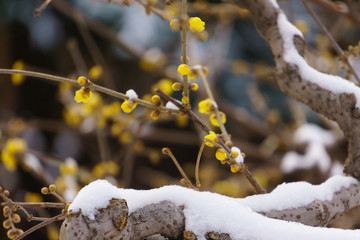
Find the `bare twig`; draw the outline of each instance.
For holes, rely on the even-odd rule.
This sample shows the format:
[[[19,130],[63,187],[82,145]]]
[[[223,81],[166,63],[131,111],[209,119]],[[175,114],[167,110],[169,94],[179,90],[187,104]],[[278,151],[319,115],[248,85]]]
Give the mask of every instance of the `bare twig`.
[[[35,9],[34,12],[35,19],[36,18],[40,18],[40,16],[43,10],[49,5],[52,0],[46,0],[40,7]]]
[[[39,78],[58,82],[65,82],[69,83],[73,85],[78,85],[77,81],[76,81],[72,79],[48,74],[36,72],[22,70],[0,69],[0,74],[21,74],[27,76]],[[113,97],[125,100],[127,100],[130,98],[125,94],[103,87],[92,83],[91,87],[92,89],[103,93]],[[178,112],[177,110],[169,109],[163,106],[158,106],[147,101],[141,99],[137,99],[133,101],[135,101],[139,104],[149,108],[152,109],[163,111],[171,111],[169,112],[174,113]]]
[[[195,178],[197,187],[200,187],[201,185],[199,178],[199,167],[202,154],[203,150],[205,146],[205,142],[203,141],[200,147],[196,162],[195,171]]]
[[[306,1],[305,0],[301,0],[305,8],[308,12],[310,15],[318,25],[322,31],[323,31],[330,41],[335,50],[341,59],[342,60],[346,63],[349,69],[352,73],[354,76],[356,80],[356,83],[359,84],[360,82],[359,76],[358,76],[356,72],[353,68],[351,64],[349,62],[347,57],[345,56],[343,51],[338,44],[331,34],[322,23],[321,21],[314,12],[308,5]]]
[[[169,148],[163,148],[162,151],[162,153],[169,156],[172,160],[181,174],[182,176],[185,180],[188,186],[196,190],[198,190],[191,182],[176,159]]]
[[[47,225],[56,221],[60,221],[65,219],[66,215],[62,213],[58,215],[48,219],[48,220],[42,222],[27,230],[21,235],[15,238],[15,240],[19,240],[24,238],[24,237],[41,228]]]

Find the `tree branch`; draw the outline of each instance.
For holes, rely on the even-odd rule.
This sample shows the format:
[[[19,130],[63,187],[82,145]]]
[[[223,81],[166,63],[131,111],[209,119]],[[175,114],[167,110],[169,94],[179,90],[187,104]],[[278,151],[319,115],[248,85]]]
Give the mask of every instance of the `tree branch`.
[[[349,143],[348,148],[348,157],[345,163],[344,172],[360,180],[360,145],[358,144],[360,139],[360,112],[359,107],[360,89],[354,84],[342,78],[322,73],[314,69],[308,65],[303,57],[306,43],[301,34],[286,18],[284,14],[278,6],[275,0],[241,0],[234,3],[245,6],[250,12],[253,17],[254,22],[258,30],[271,47],[276,65],[277,76],[276,81],[280,89],[289,96],[311,107],[313,110],[338,123]]]
[[[155,239],[161,239],[158,234],[171,239],[179,239],[183,234],[189,237],[184,239],[238,239],[234,232],[246,231],[245,238],[240,239],[263,239],[263,234],[256,228],[238,227],[225,228],[232,216],[227,216],[229,204],[233,214],[240,222],[245,221],[249,227],[258,224],[272,224],[276,221],[282,227],[272,233],[280,239],[287,239],[285,233],[294,234],[299,231],[307,231],[310,235],[313,230],[320,230],[311,227],[301,230],[305,225],[293,225],[289,222],[267,219],[267,217],[306,224],[312,226],[326,226],[339,215],[360,204],[360,183],[351,178],[341,177],[336,177],[319,186],[315,186],[305,183],[294,183],[285,185],[269,194],[257,195],[252,196],[247,199],[235,199],[206,192],[200,192],[176,186],[170,186],[152,190],[142,191],[123,189],[107,189],[107,185],[96,185],[103,184],[103,180],[81,190],[80,202],[84,202],[83,196],[88,196],[94,191],[102,195],[101,188],[106,192],[112,191],[114,196],[124,196],[125,199],[112,199],[105,208],[96,209],[94,205],[84,204],[84,215],[81,211],[74,212],[70,211],[62,225],[60,232],[60,240],[97,239],[111,239],[138,240],[156,235]],[[291,198],[294,191],[298,191],[298,199],[312,198],[308,204],[302,200],[288,208],[280,210],[270,210],[272,204],[279,209],[282,203],[276,200],[281,196],[285,198]],[[206,231],[203,235],[195,234],[190,230],[206,226]],[[92,206],[95,213],[93,220],[86,214],[89,210]],[[214,218],[220,218],[220,227],[216,224],[208,226],[209,221],[218,221]],[[349,231],[339,229],[344,239],[352,239],[346,237]],[[212,204],[216,204],[218,200],[224,204],[214,209]],[[316,232],[318,239],[323,239],[324,235]],[[339,191],[322,191],[326,189],[335,189],[339,187]],[[353,236],[360,236],[360,232],[352,231]],[[230,232],[219,233],[219,229],[226,229]],[[139,201],[146,205],[137,209]],[[207,219],[209,210],[214,219]],[[315,198],[309,192],[318,192]],[[265,206],[268,210],[264,211],[257,211]],[[263,217],[254,212],[262,213]],[[288,224],[289,230],[284,231]],[[244,214],[238,214],[245,209]],[[324,227],[324,231],[331,230]],[[178,203],[185,200],[184,204]],[[331,200],[320,200],[326,198]],[[249,207],[253,211],[248,211]]]

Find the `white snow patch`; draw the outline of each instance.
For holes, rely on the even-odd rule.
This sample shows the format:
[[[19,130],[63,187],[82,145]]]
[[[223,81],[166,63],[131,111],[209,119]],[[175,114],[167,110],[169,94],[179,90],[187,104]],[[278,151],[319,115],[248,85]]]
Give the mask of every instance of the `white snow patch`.
[[[136,100],[138,97],[138,96],[134,90],[133,89],[129,89],[131,90],[126,91],[126,95],[128,96],[130,101],[132,100]]]
[[[331,168],[330,175],[331,176],[340,175],[344,175],[343,170],[344,169],[343,164],[337,161],[335,161],[332,166]]]
[[[243,163],[244,161],[244,159],[241,153],[241,150],[237,147],[232,147],[231,150],[231,152],[237,152],[238,154],[238,155],[235,159],[236,162],[239,163]]]
[[[179,108],[173,103],[169,101],[168,101],[165,106],[166,108],[174,110],[179,110]]]
[[[279,6],[276,0],[269,0],[275,8],[279,8]]]
[[[356,103],[356,107],[360,108],[360,89],[354,83],[337,76],[335,76],[320,72],[308,65],[304,58],[300,56],[294,45],[293,40],[294,36],[297,35],[302,36],[301,32],[293,25],[288,21],[286,17],[283,13],[279,13],[278,18],[278,23],[279,31],[284,41],[284,60],[289,63],[295,64],[299,68],[299,72],[303,78],[321,87],[322,88],[332,92],[335,94],[339,94],[343,93],[354,94],[357,100]]]
[[[76,177],[75,177],[71,175],[66,175],[65,174],[64,179],[65,182],[66,188],[63,194],[65,201],[73,201],[76,196],[78,191],[77,186],[77,182]]]
[[[41,173],[43,170],[42,164],[41,164],[39,159],[34,155],[29,153],[26,153],[25,156],[24,161],[27,167],[28,167],[32,170],[38,173]]]
[[[329,170],[331,165],[331,159],[326,150],[326,146],[333,144],[335,141],[335,135],[331,131],[325,130],[316,125],[312,124],[304,124],[299,127],[295,132],[293,138],[295,143],[302,144],[307,144],[304,155],[299,154],[293,151],[286,153],[282,159],[281,168],[285,173],[290,173],[298,169],[307,169],[316,166],[318,167],[320,171],[325,172]]]
[[[250,196],[239,200],[240,203],[245,205],[249,207],[254,211],[258,211],[281,210],[295,208],[308,205],[315,200],[324,201],[330,201],[332,198],[334,193],[338,191],[343,187],[348,187],[352,184],[357,184],[358,182],[355,178],[337,175],[330,178],[325,182],[319,185],[311,185],[310,183],[304,182],[284,183],[276,187],[271,193],[259,195]]]
[[[104,180],[98,180],[89,184],[81,190],[68,209],[75,212],[81,209],[82,213],[93,220],[97,208],[105,208],[113,198],[123,198],[127,200],[128,206],[131,213],[138,209],[147,205],[167,200],[172,202],[179,206],[184,205],[184,212],[186,220],[186,230],[194,232],[199,237],[198,240],[205,240],[205,232],[212,231],[223,233],[229,233],[232,239],[241,239],[246,240],[255,239],[270,240],[281,239],[304,240],[302,239],[313,240],[323,239],[332,240],[351,240],[360,238],[360,230],[346,230],[306,226],[298,223],[282,221],[268,218],[254,212],[249,207],[258,210],[276,209],[280,207],[282,209],[298,205],[304,205],[316,199],[323,200],[328,200],[334,192],[353,183],[358,183],[355,179],[348,177],[341,177],[337,176],[330,179],[325,183],[319,186],[314,186],[305,183],[289,184],[285,184],[280,186],[270,194],[252,196],[245,199],[236,199],[209,192],[201,192],[178,186],[167,186],[157,189],[147,190],[119,189]]]

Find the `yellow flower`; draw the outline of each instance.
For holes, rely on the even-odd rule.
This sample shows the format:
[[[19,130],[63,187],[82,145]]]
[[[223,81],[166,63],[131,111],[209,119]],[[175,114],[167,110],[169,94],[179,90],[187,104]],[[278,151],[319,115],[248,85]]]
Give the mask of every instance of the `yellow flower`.
[[[117,123],[113,123],[112,127],[111,125],[111,129],[110,131],[112,136],[116,136],[120,135],[124,128],[124,125],[120,122],[115,122]]]
[[[131,101],[125,100],[121,105],[121,109],[124,111],[122,112],[129,113],[137,106],[137,103]]]
[[[183,89],[183,87],[182,83],[178,82],[175,82],[172,86],[172,90],[175,91],[179,91]]]
[[[188,75],[190,72],[190,68],[185,64],[181,64],[179,65],[177,70],[178,74],[183,75]]]
[[[121,144],[126,144],[130,143],[132,139],[132,135],[128,132],[123,132],[119,137],[118,139]]]
[[[182,115],[178,115],[176,118],[176,125],[181,128],[183,128],[187,126],[189,121],[188,117],[186,115],[180,116]]]
[[[198,74],[196,70],[191,70],[188,76],[189,80],[193,81],[197,79],[196,78],[198,77]]]
[[[37,193],[28,192],[24,194],[26,195],[25,196],[24,198],[25,202],[42,202],[44,201],[42,196],[41,195]]]
[[[104,106],[102,109],[102,113],[103,117],[108,118],[109,118],[116,115],[120,113],[121,105],[119,102],[114,102],[109,105]]]
[[[220,126],[215,113],[213,113],[210,117],[210,121],[212,125],[218,127]],[[226,116],[223,112],[219,112],[221,120],[223,124],[226,123]]]
[[[305,34],[309,33],[310,29],[308,24],[307,23],[307,22],[300,20],[298,20],[294,22],[294,25],[304,34]]]
[[[205,143],[206,145],[210,147],[214,147],[214,144],[211,143],[205,140],[210,140],[214,142],[217,142],[217,137],[215,133],[216,132],[210,131],[209,134],[204,137]]]
[[[119,167],[117,163],[113,161],[106,161],[105,163],[104,161],[106,171],[111,175],[117,175],[119,172]]]
[[[26,151],[27,147],[27,145],[26,141],[20,138],[15,138],[7,140],[6,144],[5,149],[8,153],[14,155],[18,153],[22,153]]]
[[[161,102],[160,96],[156,95],[154,95],[151,97],[151,101],[156,104],[159,105],[161,104],[160,100]]]
[[[76,127],[81,123],[82,119],[80,115],[75,109],[71,108],[65,108],[63,111],[63,118],[67,124],[71,127]]]
[[[235,173],[239,171],[239,166],[236,164],[232,164],[230,167],[231,172]]]
[[[194,83],[191,83],[189,87],[189,89],[193,91],[197,91],[199,87],[198,84]]]
[[[158,110],[154,110],[156,111],[152,111],[150,116],[151,118],[151,119],[155,120],[159,119],[160,115],[160,111]]]
[[[239,155],[239,153],[235,151],[232,151],[231,154],[232,159],[233,158],[237,158]]]
[[[48,224],[47,231],[47,235],[49,240],[55,240],[59,239],[59,232],[55,226],[49,226]]]
[[[211,114],[209,113],[213,112],[213,108],[212,106],[213,106],[212,102],[210,98],[207,98],[207,99],[200,101],[198,105],[199,107],[199,112],[205,114]]]
[[[82,76],[80,76],[77,81],[79,85],[84,86],[87,82],[88,81],[86,77]]]
[[[75,176],[78,172],[78,166],[77,161],[71,158],[67,158],[60,166],[59,171],[61,175],[71,175]]]
[[[80,88],[82,89],[78,90],[77,89],[74,99],[77,103],[83,102],[84,103],[90,102],[88,101],[92,98],[93,94],[89,89]]]
[[[181,100],[183,104],[189,104],[189,100],[190,101],[188,97],[184,96],[184,98],[183,96]]]
[[[165,78],[162,79],[151,87],[153,88],[151,89],[155,90],[157,88],[164,92],[165,94],[170,95],[174,92],[173,91],[172,87],[173,81],[169,79]]]
[[[25,79],[25,76],[21,74],[12,74],[11,76],[11,80],[13,84],[13,85],[17,86],[23,83]],[[23,61],[19,60],[12,65],[12,69],[17,70],[24,70],[24,65]]]
[[[86,104],[82,104],[81,107],[81,115],[84,117],[88,116],[95,113],[102,105],[103,100],[102,99],[101,95],[97,93],[94,93],[92,97]]]
[[[101,66],[97,65],[94,66],[89,70],[88,74],[90,79],[95,81],[101,77],[103,73],[103,70]]]
[[[170,21],[170,28],[174,31],[178,31],[180,28],[180,23],[178,19],[174,19]]]
[[[202,32],[205,28],[205,22],[204,22],[198,17],[193,17],[189,19],[189,27],[192,32]]]
[[[225,160],[227,157],[227,156],[226,152],[222,149],[218,149],[215,154],[216,159],[217,159],[221,161]]]
[[[1,159],[6,169],[10,172],[14,172],[17,168],[17,163],[14,155],[11,154],[7,151],[3,151],[1,154]]]

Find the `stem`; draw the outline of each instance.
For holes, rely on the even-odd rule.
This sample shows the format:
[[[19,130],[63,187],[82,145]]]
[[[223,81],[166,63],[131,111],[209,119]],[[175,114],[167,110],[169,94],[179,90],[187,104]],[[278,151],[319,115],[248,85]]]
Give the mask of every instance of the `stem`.
[[[320,28],[325,34],[329,39],[332,45],[339,56],[347,65],[354,76],[356,80],[356,83],[359,84],[360,82],[359,76],[357,74],[350,63],[349,63],[348,59],[344,56],[344,52],[343,51],[338,44],[331,34],[322,23],[319,18],[318,18],[314,12],[308,5],[306,1],[302,0],[301,1],[308,12],[313,19],[318,25]]]
[[[36,18],[40,18],[40,16],[44,9],[48,6],[51,1],[52,0],[46,0],[40,7],[35,9],[34,12],[35,19]]]
[[[164,12],[163,10],[156,8],[152,6],[149,6],[141,0],[134,0],[137,2],[145,8],[148,8],[151,12],[160,17],[164,20],[168,22],[170,22],[171,19],[169,15]]]
[[[209,133],[211,130],[196,114],[190,110],[170,96],[166,94],[162,91],[160,89],[156,89],[155,92],[156,93],[161,97],[168,101],[172,102],[175,106],[179,108],[180,111],[186,114],[196,123],[202,128],[202,130],[206,132],[207,133]]]
[[[27,76],[39,78],[58,82],[69,83],[73,85],[78,85],[77,81],[69,78],[61,77],[53,75],[42,73],[30,71],[20,70],[4,69],[0,69],[0,74],[21,74]],[[94,84],[93,83],[90,87],[94,90],[98,91],[113,97],[125,100],[129,100],[129,97],[122,93]],[[161,106],[156,106],[156,105],[141,99],[139,99],[133,100],[138,103],[138,104],[149,108],[158,110],[163,111],[178,112],[178,111],[166,108],[167,107]]]
[[[181,37],[182,57],[182,62],[183,64],[187,64],[187,23],[188,19],[187,12],[187,0],[182,0],[182,15],[181,20],[182,26],[181,33]],[[188,81],[188,77],[187,75],[183,75],[183,87],[184,85],[183,92],[183,96],[185,97],[189,97]]]
[[[58,221],[65,219],[65,215],[64,214],[60,214],[56,216],[40,223],[31,228],[27,230],[21,235],[15,238],[15,240],[19,240],[24,238],[24,237],[37,230],[53,222]]]
[[[195,178],[197,187],[200,187],[201,185],[199,178],[199,168],[202,152],[203,154],[204,145],[205,147],[205,142],[203,141],[200,147],[196,162],[195,171]]]
[[[170,157],[174,163],[181,174],[182,176],[186,181],[190,187],[196,190],[198,190],[191,182],[176,159],[169,148],[163,148],[162,152]]]
[[[37,203],[19,202],[12,202],[13,206],[14,205],[25,207],[33,207],[50,208],[63,208],[64,206],[64,204],[63,203],[59,203],[43,202]],[[3,202],[1,205],[5,205]]]
[[[193,112],[181,104],[173,98],[170,96],[166,94],[159,89],[156,89],[155,92],[166,100],[171,102],[176,106],[178,107],[180,111],[186,114],[196,123],[202,128],[202,130],[208,133],[211,131],[209,127]],[[257,193],[264,193],[266,192],[257,182],[253,177],[250,172],[247,168],[246,164],[242,164],[245,168],[244,173],[246,177],[250,183],[255,189]],[[220,147],[224,149],[229,155],[231,154],[231,150],[226,144],[223,139],[218,136],[217,135],[218,143],[214,142],[210,140],[205,140],[212,143],[217,147],[220,148]]]
[[[57,199],[63,203],[63,207],[65,207],[67,203],[64,199],[64,198],[60,196],[57,192],[53,192],[49,193],[51,194],[57,198],[59,198]]]
[[[218,106],[215,100],[211,90],[209,86],[208,81],[202,69],[200,68],[198,71],[198,72],[203,83],[208,96],[211,100],[213,104],[215,111],[216,116],[218,121],[221,132],[226,141],[230,141],[231,140],[225,127],[221,119],[220,112],[219,114]]]
[[[266,193],[266,190],[261,187],[258,183],[253,177],[251,173],[248,169],[246,165],[244,164],[242,165],[246,168],[243,171],[243,173],[252,186],[253,186],[258,194],[262,194]]]

